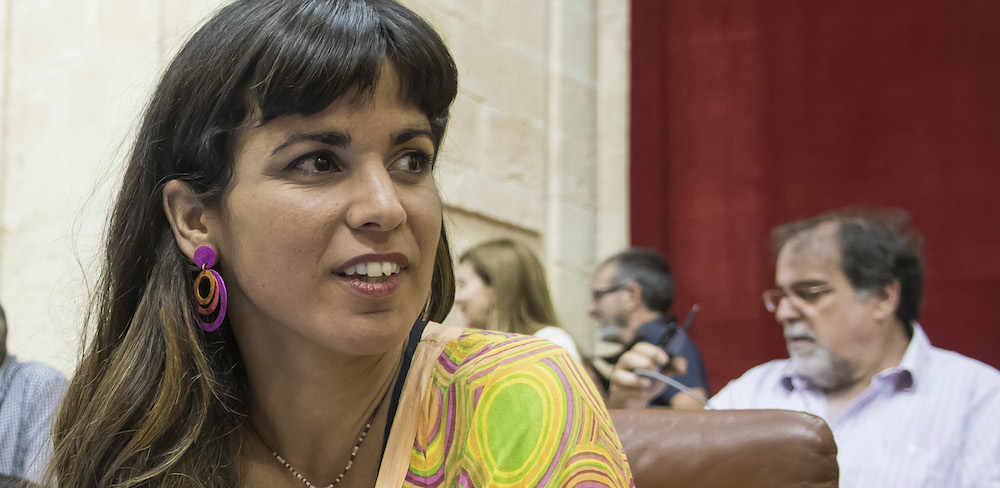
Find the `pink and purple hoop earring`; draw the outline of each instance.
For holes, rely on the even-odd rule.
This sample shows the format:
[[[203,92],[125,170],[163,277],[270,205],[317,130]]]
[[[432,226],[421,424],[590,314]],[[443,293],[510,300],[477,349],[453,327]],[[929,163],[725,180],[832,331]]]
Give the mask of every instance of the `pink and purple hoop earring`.
[[[204,331],[211,332],[219,328],[225,317],[227,308],[227,292],[224,281],[217,271],[210,269],[216,262],[216,255],[211,246],[199,246],[194,253],[194,262],[201,270],[194,282],[195,308],[197,314],[196,319],[199,325]]]

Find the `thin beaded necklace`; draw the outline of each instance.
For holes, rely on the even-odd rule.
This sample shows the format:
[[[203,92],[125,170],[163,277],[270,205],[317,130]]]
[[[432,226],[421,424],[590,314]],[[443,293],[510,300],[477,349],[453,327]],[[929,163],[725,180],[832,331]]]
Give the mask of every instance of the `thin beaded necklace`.
[[[384,393],[381,399],[364,426],[355,443],[348,461],[347,465],[334,481],[322,488],[333,488],[344,478],[351,468],[354,460],[369,430],[387,395]],[[273,457],[308,488],[318,488],[313,484],[289,463],[275,450],[264,440],[262,436],[253,429],[258,438],[271,453]]]

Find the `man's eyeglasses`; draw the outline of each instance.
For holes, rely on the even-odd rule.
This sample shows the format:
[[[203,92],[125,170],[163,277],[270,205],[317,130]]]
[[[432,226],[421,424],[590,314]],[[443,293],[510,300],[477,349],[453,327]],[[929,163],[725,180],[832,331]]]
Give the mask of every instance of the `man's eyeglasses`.
[[[614,285],[604,289],[595,289],[591,290],[591,294],[592,300],[596,302],[601,300],[605,295],[618,291],[626,287],[623,283],[618,285]]]
[[[801,302],[811,304],[816,302],[823,296],[833,291],[836,287],[829,283],[816,283],[806,282],[802,283],[795,283],[789,286],[787,292],[781,289],[774,289],[766,290],[761,297],[768,312],[773,313],[777,310],[779,304],[782,298],[788,297],[791,299],[796,299]]]

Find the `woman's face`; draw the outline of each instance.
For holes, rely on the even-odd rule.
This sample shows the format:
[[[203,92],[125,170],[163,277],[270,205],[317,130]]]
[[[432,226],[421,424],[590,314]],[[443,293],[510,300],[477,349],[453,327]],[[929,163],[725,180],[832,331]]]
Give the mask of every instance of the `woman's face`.
[[[466,322],[466,327],[483,329],[487,328],[489,311],[492,304],[494,292],[492,288],[486,284],[476,272],[471,264],[467,262],[461,262],[458,267],[456,273],[456,285],[455,304],[461,312]]]
[[[385,68],[373,98],[339,99],[314,116],[288,115],[246,130],[235,145],[233,179],[216,210],[221,233],[209,234],[218,251],[221,273],[229,288],[231,316],[242,347],[247,337],[269,349],[289,345],[298,348],[319,347],[354,355],[377,354],[401,345],[428,297],[441,226],[441,201],[431,172],[435,149],[427,116],[401,98],[399,81],[393,68]]]

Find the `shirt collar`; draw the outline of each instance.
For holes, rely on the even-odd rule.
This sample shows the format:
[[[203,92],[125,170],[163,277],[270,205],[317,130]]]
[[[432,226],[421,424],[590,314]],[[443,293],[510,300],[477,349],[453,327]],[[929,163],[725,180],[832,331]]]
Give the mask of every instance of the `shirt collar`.
[[[893,391],[911,391],[925,366],[931,350],[931,343],[919,324],[914,321],[913,326],[913,335],[901,361],[899,366],[887,369],[875,375],[871,381],[875,384],[888,385]],[[795,376],[791,361],[787,361],[784,366],[780,379],[781,386],[788,392],[798,389],[805,389],[810,387],[810,383],[803,378]]]
[[[885,369],[873,378],[873,383],[887,384],[895,391],[912,391],[923,370],[927,365],[932,347],[928,338],[918,323],[913,322],[913,335],[901,361],[899,366]]]
[[[782,387],[789,393],[797,389],[805,390],[811,388],[811,383],[804,378],[800,376],[795,375],[791,360],[787,360],[783,368],[780,380]]]

